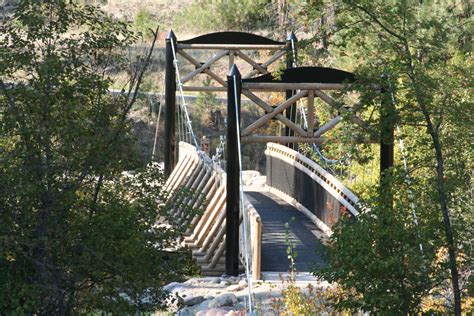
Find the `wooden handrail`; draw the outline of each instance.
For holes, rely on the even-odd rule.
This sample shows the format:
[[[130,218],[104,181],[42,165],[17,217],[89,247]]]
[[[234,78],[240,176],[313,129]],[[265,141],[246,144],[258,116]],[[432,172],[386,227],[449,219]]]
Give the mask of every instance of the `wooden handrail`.
[[[245,196],[245,208],[244,208],[247,212],[249,220],[251,236],[250,237],[250,242],[251,250],[250,248],[251,258],[251,270],[253,278],[257,280],[261,280],[261,260],[262,238],[262,227],[263,229],[262,221],[260,216],[254,207]]]
[[[185,236],[183,243],[193,250],[193,255],[201,266],[202,272],[207,274],[212,273],[219,275],[222,264],[223,254],[225,250],[225,206],[226,200],[225,191],[225,172],[218,167],[210,168],[202,162],[195,148],[189,144],[180,141],[180,159],[167,184],[167,188],[175,190],[182,185],[196,190],[201,188],[208,199],[204,214],[192,219],[187,219],[180,209],[175,211],[175,215],[192,223]],[[260,279],[261,273],[261,244],[262,222],[259,215],[251,203],[244,196],[244,208],[249,220],[249,230],[246,232],[250,246],[250,256],[251,272],[254,279]],[[198,199],[183,199],[189,207],[196,207]],[[243,253],[241,248],[240,256],[242,265],[245,265]],[[241,229],[243,228],[241,214]]]

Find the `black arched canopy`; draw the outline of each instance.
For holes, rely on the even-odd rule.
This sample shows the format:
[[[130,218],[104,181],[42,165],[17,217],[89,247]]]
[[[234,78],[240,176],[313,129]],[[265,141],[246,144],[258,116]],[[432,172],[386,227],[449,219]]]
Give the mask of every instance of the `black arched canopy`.
[[[352,73],[333,68],[319,67],[299,67],[295,68],[289,68],[276,74],[269,73],[255,78],[244,79],[243,82],[264,83],[351,83],[356,80],[355,75]]]
[[[243,32],[229,31],[224,32],[219,32],[211,33],[203,35],[190,39],[182,41],[178,41],[178,43],[183,44],[217,44],[248,45],[283,45],[286,43],[277,41],[258,35]]]

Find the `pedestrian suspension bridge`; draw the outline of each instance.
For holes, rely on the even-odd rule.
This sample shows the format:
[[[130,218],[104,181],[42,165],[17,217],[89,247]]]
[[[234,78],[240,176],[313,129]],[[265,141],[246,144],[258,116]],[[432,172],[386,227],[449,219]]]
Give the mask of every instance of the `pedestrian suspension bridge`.
[[[249,33],[235,32],[220,32],[203,35],[189,40],[179,41],[171,30],[166,40],[165,113],[165,171],[168,176],[166,187],[168,191],[175,192],[181,188],[193,189],[200,193],[202,198],[187,198],[185,204],[190,207],[202,207],[203,213],[191,219],[181,210],[175,210],[175,217],[190,224],[183,243],[191,249],[202,275],[237,275],[244,272],[249,280],[249,300],[251,300],[251,280],[257,280],[267,271],[284,272],[288,270],[287,238],[296,245],[296,271],[308,271],[316,264],[321,264],[322,237],[330,235],[332,226],[342,217],[355,221],[358,214],[358,198],[329,172],[297,150],[298,144],[308,143],[316,150],[326,141],[325,134],[348,119],[363,127],[367,124],[356,114],[361,105],[342,105],[330,96],[330,91],[350,92],[357,80],[352,73],[332,68],[316,67],[297,67],[297,40],[293,32],[284,43]],[[224,157],[222,152],[211,158],[204,153],[193,130],[184,96],[184,91],[210,91],[227,93],[227,130]],[[242,146],[252,146],[252,143],[266,143],[266,189],[256,191],[244,191],[242,175]],[[381,142],[381,171],[393,165],[393,127],[388,126],[388,140],[380,141],[382,137],[368,133],[366,142]],[[254,103],[262,110],[263,114],[248,126],[243,126],[240,117],[242,96]],[[315,107],[316,97],[339,114],[325,122],[319,122]],[[211,66],[223,58],[228,58],[229,73],[224,79]],[[277,120],[284,128],[280,135],[270,135],[263,133],[265,125]],[[267,103],[261,95],[269,92],[285,94],[285,100],[276,105]],[[213,85],[193,86],[189,83],[199,75],[205,75],[213,79]],[[192,55],[195,51],[216,51],[211,58],[203,62]],[[283,58],[287,68],[275,74],[269,71],[270,66]],[[237,58],[251,67],[247,73],[241,74],[235,63]],[[268,51],[266,61],[255,60],[255,51]],[[188,62],[193,68],[189,73],[183,73],[182,61]],[[296,119],[297,111],[303,118],[298,124]],[[225,157],[225,170],[220,162]]]

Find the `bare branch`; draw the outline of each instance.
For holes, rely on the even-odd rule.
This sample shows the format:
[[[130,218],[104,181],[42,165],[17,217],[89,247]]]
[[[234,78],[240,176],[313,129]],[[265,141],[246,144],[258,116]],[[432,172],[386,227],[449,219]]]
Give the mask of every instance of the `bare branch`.
[[[156,42],[158,38],[159,26],[157,26],[156,30],[152,31],[153,35],[153,38],[152,43],[145,61],[141,70],[138,74],[138,76],[136,80],[136,83],[132,82],[131,83],[130,88],[131,90],[134,85],[133,95],[131,100],[129,100],[129,103],[122,116],[122,120],[126,120],[125,119],[129,111],[135,102],[138,94],[139,88],[144,76],[146,70],[150,62],[154,49]]]
[[[371,12],[362,6],[358,5],[355,6],[355,7],[360,10],[364,12],[366,14],[378,25],[384,30],[391,35],[397,38],[402,42],[405,42],[406,39],[400,35],[390,29],[384,24]]]

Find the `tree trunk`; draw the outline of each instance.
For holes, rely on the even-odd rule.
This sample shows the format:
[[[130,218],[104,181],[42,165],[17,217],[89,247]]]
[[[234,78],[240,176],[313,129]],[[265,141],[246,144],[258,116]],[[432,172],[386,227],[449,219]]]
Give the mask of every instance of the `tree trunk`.
[[[280,28],[284,28],[286,23],[287,6],[286,1],[287,0],[278,0],[278,23]]]
[[[461,299],[458,273],[456,255],[456,249],[449,214],[447,202],[447,197],[444,180],[444,166],[442,150],[438,132],[435,128],[431,119],[431,117],[424,103],[417,88],[417,84],[414,78],[413,72],[411,78],[415,88],[415,93],[417,101],[424,116],[427,124],[428,133],[429,133],[432,139],[435,152],[435,156],[437,164],[436,170],[437,174],[436,178],[437,190],[444,223],[448,251],[450,272],[451,274],[452,284],[454,299],[454,313],[456,316],[461,315]]]
[[[455,315],[461,315],[461,301],[456,258],[456,250],[449,214],[447,203],[447,197],[444,182],[444,169],[442,151],[438,135],[433,130],[433,133],[430,132],[433,140],[437,163],[437,189],[439,197],[444,224],[448,247],[449,263],[451,274],[454,299],[454,311]]]

